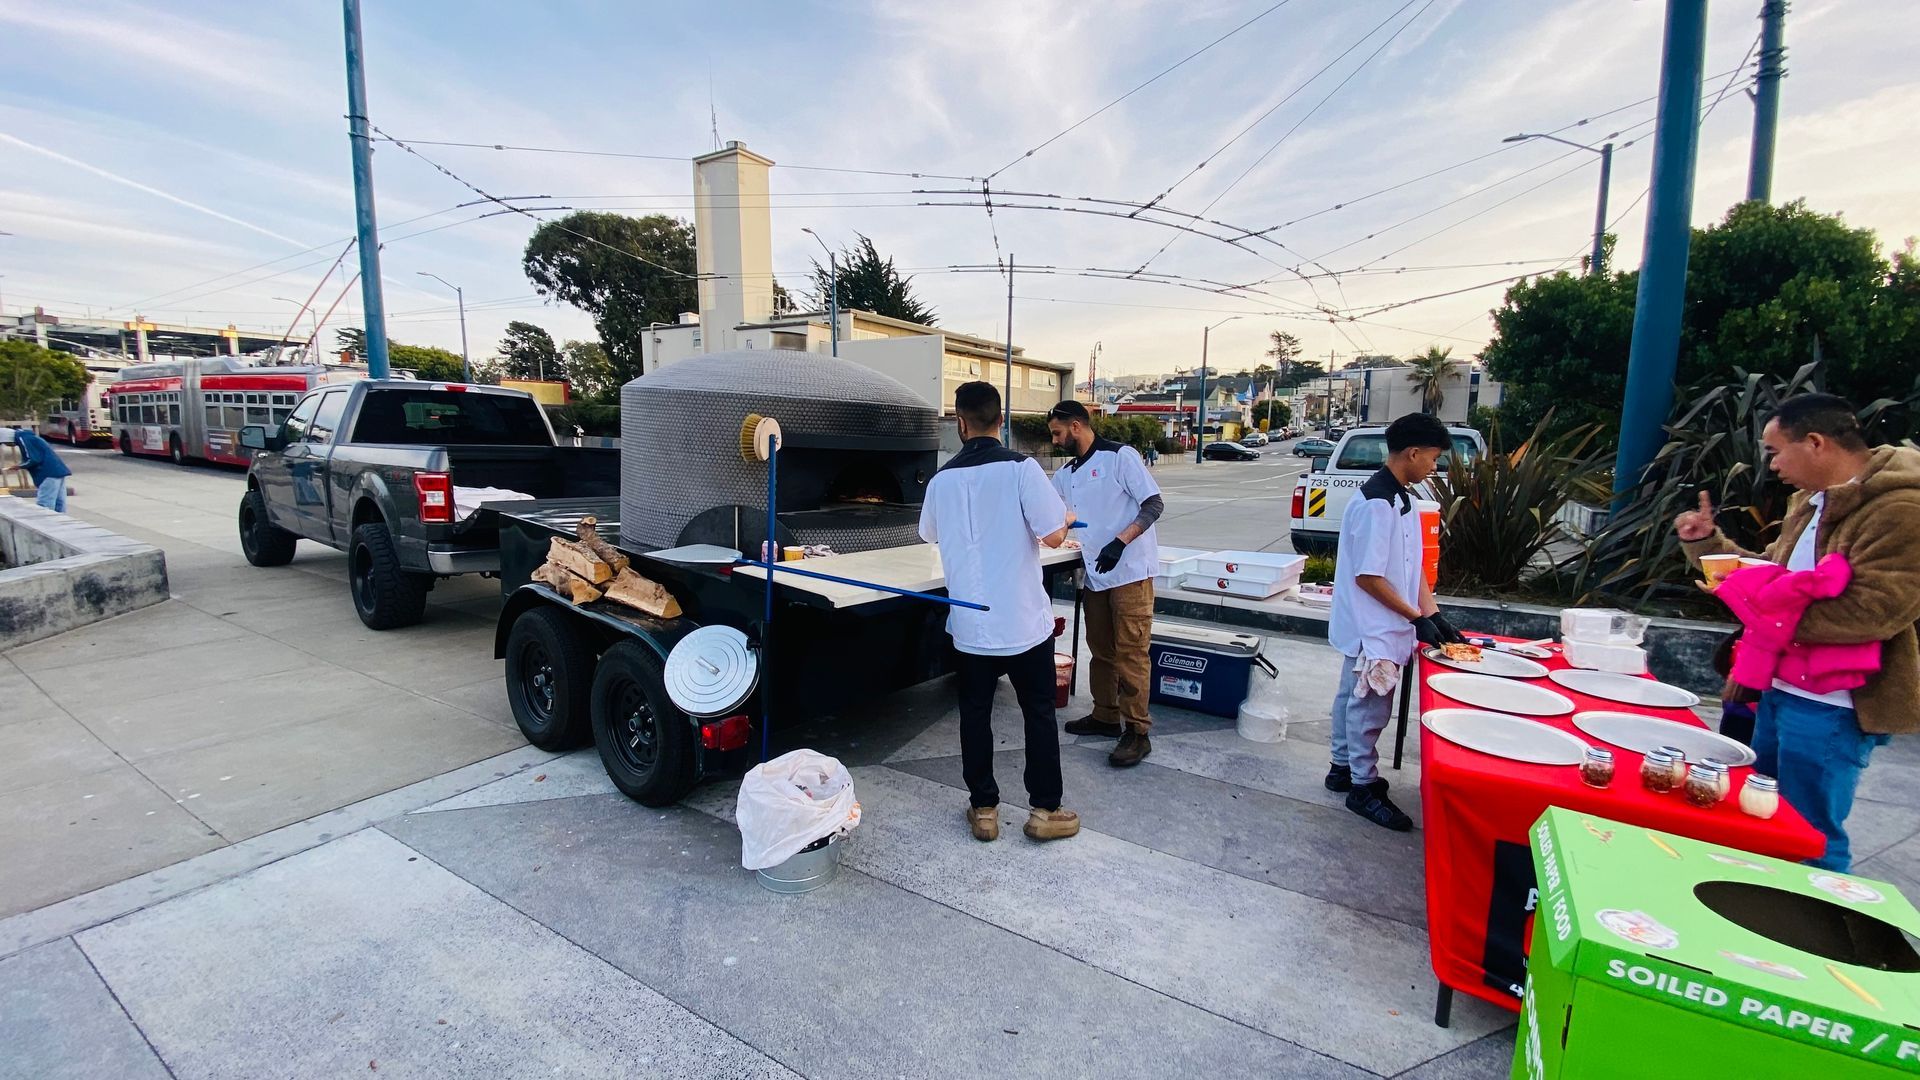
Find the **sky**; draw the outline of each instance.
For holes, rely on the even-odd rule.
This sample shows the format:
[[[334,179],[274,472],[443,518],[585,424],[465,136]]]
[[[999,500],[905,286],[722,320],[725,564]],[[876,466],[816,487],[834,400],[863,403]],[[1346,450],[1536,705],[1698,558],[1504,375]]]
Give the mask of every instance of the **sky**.
[[[774,270],[788,288],[804,288],[817,248],[804,226],[839,246],[864,233],[905,272],[945,327],[997,339],[1006,331],[1008,282],[993,266],[1011,256],[1014,274],[1013,339],[1032,355],[1084,366],[1097,345],[1101,375],[1165,373],[1197,364],[1205,326],[1214,367],[1231,371],[1260,363],[1271,330],[1292,332],[1310,356],[1407,355],[1438,345],[1470,357],[1484,344],[1508,277],[1577,266],[1592,241],[1598,155],[1545,142],[1502,143],[1519,131],[1617,143],[1610,194],[1617,267],[1639,264],[1665,4],[1652,0],[1118,0],[925,3],[912,0],[647,5],[598,0],[525,4],[366,0],[364,14],[370,118],[416,152],[378,143],[374,166],[390,337],[458,350],[461,330],[450,292],[423,271],[465,288],[472,354],[489,356],[509,320],[533,321],[560,339],[594,336],[587,314],[540,298],[519,267],[535,219],[487,205],[452,176],[521,205],[692,216],[690,158],[731,139],[772,160]],[[331,269],[354,228],[340,4],[0,0],[7,59],[0,85],[0,233],[0,308],[281,331],[310,293],[321,310],[343,296],[329,327],[360,324],[355,259]],[[1774,193],[1875,230],[1889,249],[1920,232],[1920,79],[1911,62],[1920,8],[1907,0],[1795,0],[1790,11]],[[1693,220],[1711,223],[1744,194],[1752,111],[1747,95],[1760,0],[1711,4],[1706,92]],[[1218,222],[1205,231],[1273,230],[1237,245],[1171,228],[1172,215],[1110,216],[1158,197],[1157,207]],[[493,145],[593,152],[494,150]]]

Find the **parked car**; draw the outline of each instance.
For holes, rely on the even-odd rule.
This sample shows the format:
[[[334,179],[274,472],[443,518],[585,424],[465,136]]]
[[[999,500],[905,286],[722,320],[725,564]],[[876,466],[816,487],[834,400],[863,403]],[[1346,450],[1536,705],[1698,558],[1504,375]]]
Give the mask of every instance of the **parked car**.
[[[1290,525],[1293,550],[1301,554],[1336,554],[1340,524],[1348,501],[1366,480],[1383,466],[1387,457],[1385,424],[1356,427],[1345,435],[1337,445],[1311,455],[1316,457],[1327,454],[1328,467],[1310,471],[1296,480],[1291,502]],[[1486,450],[1485,438],[1475,429],[1458,425],[1447,425],[1453,444],[1453,454],[1441,457],[1440,468],[1444,471],[1454,457],[1471,462]],[[1424,484],[1415,490],[1419,498],[1432,497]],[[1319,440],[1302,440],[1302,446]]]
[[[359,380],[320,387],[302,397],[282,424],[242,426],[238,441],[254,453],[237,519],[243,553],[253,566],[280,566],[292,561],[298,540],[314,541],[349,553],[349,586],[356,614],[375,631],[409,625],[421,619],[428,592],[439,577],[500,571],[498,518],[485,508],[462,511],[462,491],[489,488],[535,498],[617,496],[620,460],[616,449],[559,447],[541,407],[525,392],[486,386],[397,380]]]
[[[1267,434],[1255,430],[1247,432],[1238,440],[1242,445],[1252,447],[1265,447],[1269,441]]]
[[[1203,457],[1207,460],[1236,460],[1245,461],[1258,460],[1262,455],[1257,451],[1235,442],[1227,441],[1217,441],[1206,445],[1203,450]]]
[[[1295,443],[1292,452],[1295,457],[1303,457],[1328,456],[1332,454],[1336,444],[1326,439],[1313,437],[1301,439]]]

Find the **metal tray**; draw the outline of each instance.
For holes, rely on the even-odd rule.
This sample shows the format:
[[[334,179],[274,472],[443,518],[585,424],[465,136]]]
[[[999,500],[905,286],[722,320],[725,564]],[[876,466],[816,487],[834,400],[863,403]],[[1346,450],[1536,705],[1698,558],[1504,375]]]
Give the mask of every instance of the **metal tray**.
[[[1690,691],[1644,677],[1586,669],[1557,669],[1548,674],[1552,681],[1576,692],[1612,701],[1652,708],[1690,708],[1700,703],[1700,698]]]
[[[1542,665],[1524,657],[1488,648],[1482,650],[1480,661],[1474,662],[1455,661],[1448,658],[1442,650],[1435,648],[1427,648],[1421,653],[1425,659],[1435,664],[1465,672],[1512,679],[1542,678],[1548,675],[1548,669]]]
[[[1663,746],[1673,746],[1685,753],[1688,761],[1697,763],[1708,759],[1736,766],[1751,765],[1757,758],[1751,748],[1723,735],[1698,726],[1636,713],[1606,710],[1576,712],[1571,721],[1579,730],[1597,740],[1638,753],[1644,753]]]
[[[1573,713],[1575,704],[1562,694],[1543,686],[1485,675],[1454,672],[1445,672],[1428,677],[1427,683],[1434,691],[1465,705],[1511,714],[1526,716],[1555,716]]]
[[[1583,760],[1587,744],[1575,736],[1556,727],[1520,717],[1478,709],[1435,709],[1423,714],[1421,720],[1427,728],[1448,741],[1492,756],[1529,763],[1551,765],[1577,765]]]

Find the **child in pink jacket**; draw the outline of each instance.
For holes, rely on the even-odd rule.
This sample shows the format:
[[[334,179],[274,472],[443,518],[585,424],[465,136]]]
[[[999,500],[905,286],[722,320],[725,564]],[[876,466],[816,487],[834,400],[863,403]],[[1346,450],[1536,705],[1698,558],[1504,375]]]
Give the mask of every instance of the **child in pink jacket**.
[[[1730,678],[1739,685],[1765,690],[1778,679],[1811,693],[1822,694],[1861,688],[1880,667],[1880,641],[1841,645],[1810,645],[1797,642],[1795,636],[1801,616],[1813,601],[1837,597],[1851,581],[1852,573],[1844,555],[1836,551],[1821,559],[1812,570],[1790,571],[1778,565],[1744,567],[1725,578],[1714,592],[1744,624],[1745,632],[1735,648]]]

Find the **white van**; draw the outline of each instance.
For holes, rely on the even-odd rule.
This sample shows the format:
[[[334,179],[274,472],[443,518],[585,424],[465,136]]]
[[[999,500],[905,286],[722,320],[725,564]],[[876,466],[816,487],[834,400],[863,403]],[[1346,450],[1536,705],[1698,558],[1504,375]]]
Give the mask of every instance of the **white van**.
[[[1313,458],[1308,472],[1296,480],[1291,502],[1290,527],[1293,550],[1300,554],[1334,554],[1337,549],[1340,525],[1347,502],[1362,484],[1385,464],[1387,453],[1384,424],[1367,424],[1346,432],[1330,456]],[[1465,426],[1447,425],[1454,444],[1454,454],[1441,459],[1440,468],[1446,470],[1453,455],[1472,462],[1487,449],[1484,437],[1476,430]]]

